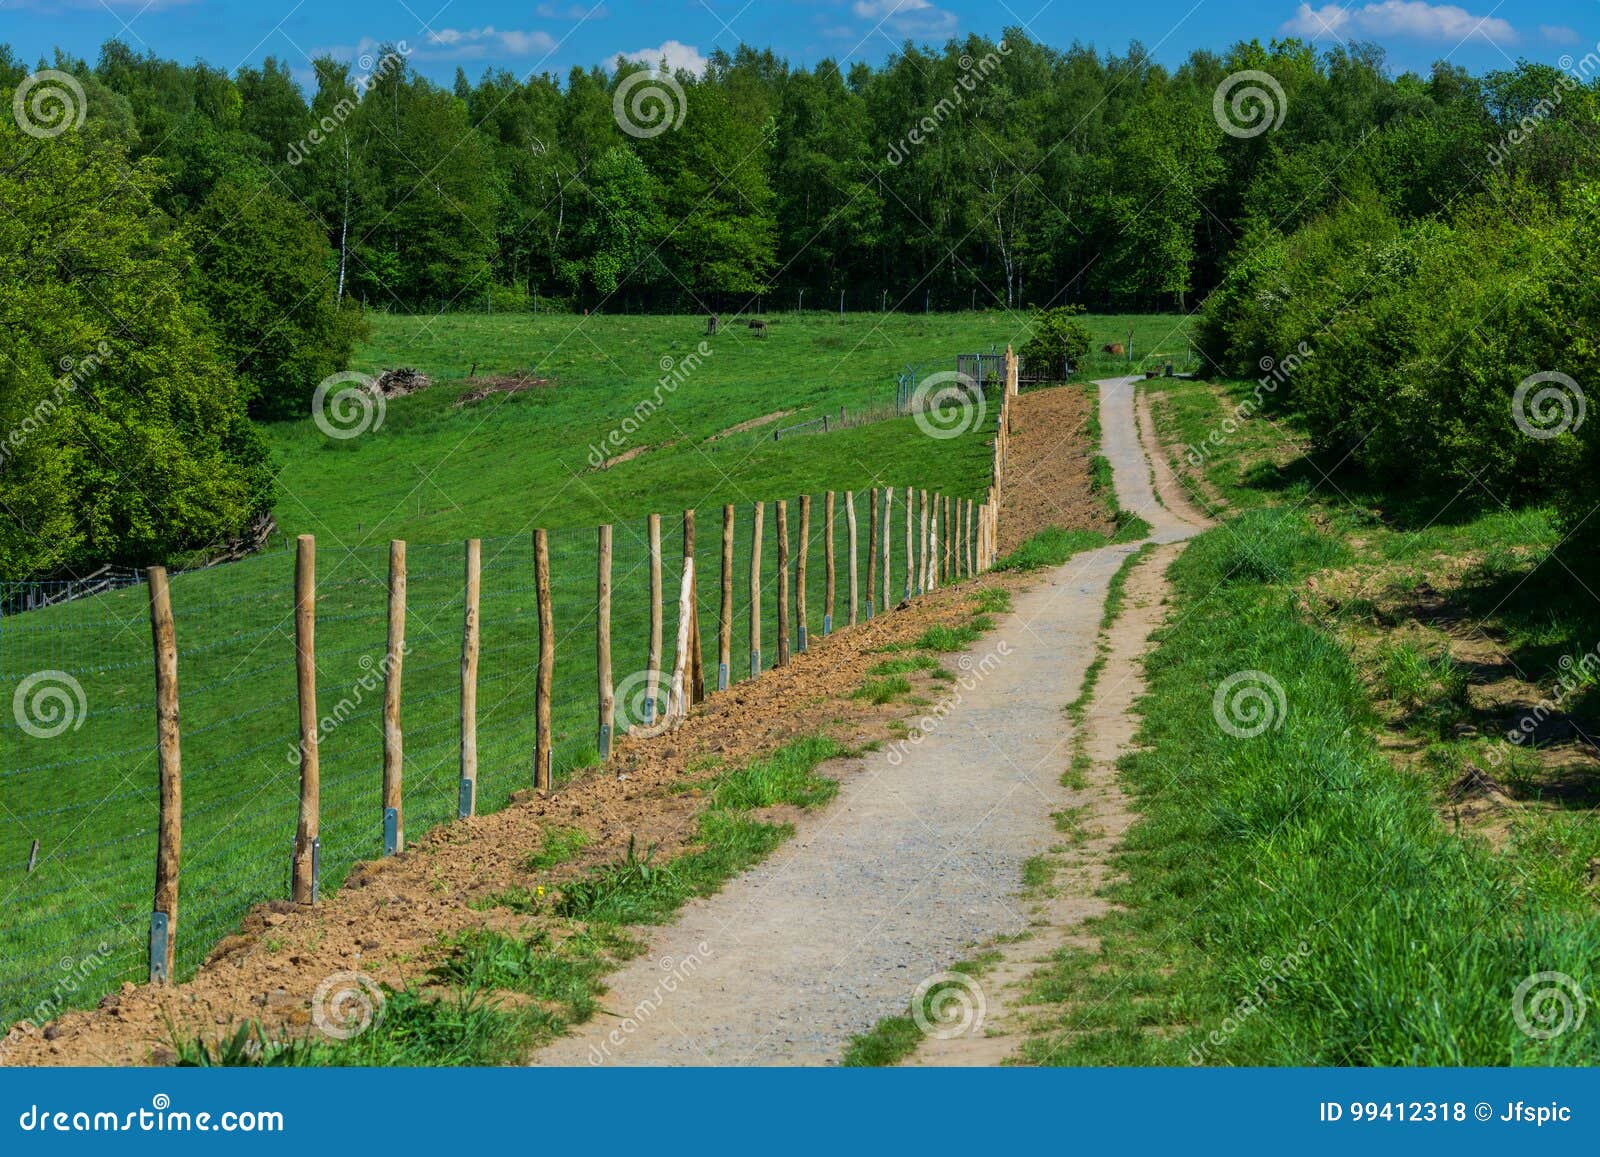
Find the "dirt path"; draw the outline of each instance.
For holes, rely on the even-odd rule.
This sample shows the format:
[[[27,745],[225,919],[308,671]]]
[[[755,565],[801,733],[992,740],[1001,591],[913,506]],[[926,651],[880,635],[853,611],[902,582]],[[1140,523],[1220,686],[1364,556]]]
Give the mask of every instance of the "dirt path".
[[[774,856],[715,896],[689,905],[675,924],[654,933],[648,953],[614,975],[600,1012],[588,1025],[537,1054],[536,1064],[827,1064],[836,1062],[849,1038],[887,1016],[903,1013],[917,988],[980,946],[1023,934],[1041,919],[1067,926],[1095,909],[1091,877],[1070,888],[1078,910],[1043,914],[1016,896],[1024,862],[1061,842],[1051,814],[1080,804],[1060,780],[1071,759],[1071,733],[1063,716],[1094,654],[1108,582],[1136,546],[1115,546],[1079,555],[1016,600],[1014,613],[957,664],[964,675],[949,714],[928,722],[919,741],[901,741],[867,758],[864,772],[845,781],[838,799]],[[1101,382],[1102,451],[1112,464],[1119,503],[1149,520],[1158,543],[1176,543],[1196,532],[1198,524],[1161,506],[1136,417],[1134,378]]]

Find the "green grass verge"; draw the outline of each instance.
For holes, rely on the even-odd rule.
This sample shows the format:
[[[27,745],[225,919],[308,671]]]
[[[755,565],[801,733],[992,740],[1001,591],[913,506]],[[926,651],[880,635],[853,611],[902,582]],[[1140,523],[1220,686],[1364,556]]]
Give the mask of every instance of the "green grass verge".
[[[1591,1017],[1544,1041],[1519,1029],[1514,993],[1534,973],[1559,971],[1592,992],[1600,953],[1600,919],[1592,907],[1504,862],[1480,843],[1456,838],[1437,822],[1428,785],[1393,770],[1371,736],[1373,713],[1359,674],[1336,639],[1298,614],[1290,584],[1346,557],[1343,546],[1294,510],[1258,509],[1197,538],[1171,570],[1178,605],[1151,659],[1140,750],[1123,763],[1141,820],[1129,833],[1119,862],[1125,879],[1109,890],[1119,910],[1095,923],[1101,952],[1062,951],[1035,983],[1034,999],[1062,1004],[1057,1022],[1026,1045],[1025,1059],[1041,1064],[1471,1065],[1592,1063],[1600,1051],[1600,1022]],[[1255,737],[1241,738],[1218,723],[1249,724],[1257,718],[1213,706],[1217,687],[1240,672],[1263,691],[1272,722]]]

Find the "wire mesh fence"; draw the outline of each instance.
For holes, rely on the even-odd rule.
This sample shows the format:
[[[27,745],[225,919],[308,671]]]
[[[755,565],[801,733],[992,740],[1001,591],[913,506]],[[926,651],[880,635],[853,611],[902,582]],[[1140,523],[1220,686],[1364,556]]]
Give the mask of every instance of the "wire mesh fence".
[[[0,585],[0,681],[13,691],[14,726],[0,731],[0,1023],[46,1020],[148,974],[159,805],[150,592],[139,577],[87,591],[48,583]],[[237,563],[170,576],[181,717],[182,837],[175,979],[187,977],[256,903],[287,899],[301,788],[294,552],[272,549]],[[318,552],[315,597],[316,744],[321,768],[319,877],[322,896],[339,886],[355,863],[385,854],[383,751],[390,559],[386,545]],[[405,832],[412,838],[459,814],[466,554],[460,543],[408,546],[400,707]],[[922,492],[908,521],[905,489],[834,494],[811,494],[808,532],[802,537],[802,500],[786,500],[788,646],[794,653],[851,621],[849,510],[855,508],[857,620],[922,589]],[[475,810],[492,812],[534,784],[540,627],[532,535],[482,540]],[[651,681],[651,537],[648,517],[612,527],[610,654],[618,736],[662,718],[670,688],[684,560],[684,519],[677,514],[660,517],[662,640]],[[549,531],[550,603],[554,642],[550,740],[555,788],[570,783],[599,760],[598,539],[593,528]],[[734,510],[727,681],[741,683],[776,664],[779,645],[779,508],[772,500]],[[723,510],[699,510],[695,528],[695,603],[707,692],[718,689],[722,630]],[[836,575],[832,624],[827,623],[829,547]],[[941,542],[953,537],[942,503],[935,501]],[[963,502],[962,541],[979,533]],[[878,498],[878,538],[870,544],[873,494]],[[752,645],[751,618],[759,619],[759,651]]]

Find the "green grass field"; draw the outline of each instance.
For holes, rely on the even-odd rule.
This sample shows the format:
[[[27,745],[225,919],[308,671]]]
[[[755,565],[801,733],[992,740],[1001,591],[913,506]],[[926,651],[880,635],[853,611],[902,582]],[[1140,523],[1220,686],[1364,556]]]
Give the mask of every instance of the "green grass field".
[[[978,499],[987,481],[993,408],[960,438],[932,439],[910,418],[772,441],[771,425],[708,443],[712,434],[783,408],[786,426],[824,412],[893,404],[897,370],[953,368],[956,353],[1021,340],[1004,315],[772,316],[765,341],[731,326],[623,447],[677,442],[606,470],[589,469],[588,452],[657,388],[663,357],[682,358],[700,343],[699,318],[527,316],[376,317],[359,369],[412,366],[434,378],[433,389],[388,401],[382,426],[350,440],[330,439],[310,420],[269,428],[281,467],[278,517],[286,536],[245,562],[174,576],[186,804],[179,970],[187,974],[255,902],[285,896],[297,796],[291,534],[318,536],[318,670],[322,776],[322,883],[333,890],[354,861],[381,854],[381,709],[388,538],[408,539],[408,645],[404,674],[406,832],[413,836],[456,814],[463,537],[483,537],[479,810],[495,809],[531,782],[537,637],[530,529],[550,528],[557,645],[553,736],[558,780],[589,764],[595,755],[595,523],[615,524],[613,629],[620,726],[639,720],[638,674],[647,667],[647,513],[663,514],[668,666],[675,632],[669,608],[680,576],[682,508],[697,507],[702,639],[710,683],[716,682],[716,591],[722,502],[737,504],[733,681],[747,678],[751,501],[765,501],[764,667],[775,655],[776,498],[790,498],[790,551],[799,554],[799,493],[814,495],[807,632],[823,631],[823,491],[892,485],[893,598],[904,592],[904,487]],[[64,672],[82,688],[82,710],[63,734],[41,739],[13,726],[0,732],[0,867],[15,888],[13,915],[0,930],[0,1021],[90,1001],[144,969],[157,812],[150,647],[145,591],[138,587],[0,619],[7,687],[37,672]],[[479,377],[527,369],[553,385],[457,407],[474,362]],[[843,493],[832,532],[841,571],[838,621],[846,619]],[[859,535],[868,534],[866,495],[857,496]],[[1126,331],[1126,319],[1107,318],[1104,332]]]

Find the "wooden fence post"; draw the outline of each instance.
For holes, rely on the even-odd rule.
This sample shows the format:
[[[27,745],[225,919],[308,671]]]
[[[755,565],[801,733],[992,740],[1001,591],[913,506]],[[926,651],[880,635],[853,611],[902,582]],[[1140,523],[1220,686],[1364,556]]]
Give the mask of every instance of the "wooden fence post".
[[[551,584],[551,569],[547,530],[537,528],[534,532],[535,568],[539,630],[539,655],[536,684],[536,744],[534,778],[536,790],[546,796],[553,788],[552,713],[552,694],[555,647]]]
[[[914,593],[914,490],[907,486],[905,493],[905,575],[904,598],[909,600]]]
[[[611,578],[613,537],[611,524],[598,526],[596,660],[598,709],[597,746],[599,759],[603,762],[610,760],[612,745],[612,729],[614,725],[614,692],[611,661]]]
[[[870,621],[874,617],[877,580],[880,516],[879,512],[880,491],[873,487],[870,491],[869,526],[867,549],[867,570],[865,612],[866,619]]]
[[[735,507],[731,504],[726,504],[723,509],[721,588],[721,598],[719,614],[719,651],[718,690],[726,690],[731,680],[731,648],[733,605],[733,573],[735,518]]]
[[[882,532],[882,608],[886,612],[895,604],[891,596],[892,518],[894,491],[892,486],[885,489]]]
[[[458,793],[458,818],[466,818],[475,814],[478,763],[477,740],[477,681],[480,635],[481,539],[470,539],[466,541],[465,560],[464,623],[461,663],[460,722],[460,775]]]
[[[386,855],[397,855],[404,847],[403,802],[403,736],[401,718],[403,659],[406,648],[405,639],[407,592],[406,550],[404,541],[394,540],[390,542],[387,636],[383,714],[383,768],[382,795],[384,846]]]
[[[778,500],[776,504],[777,622],[777,667],[787,666],[789,659],[789,573],[789,550],[786,500]]]
[[[295,903],[316,904],[320,858],[319,818],[320,808],[320,773],[318,753],[319,725],[316,702],[315,635],[315,541],[312,535],[302,535],[298,537],[295,577],[295,614],[300,742],[300,789],[298,818],[291,872],[291,898]]]
[[[680,589],[678,625],[674,663],[669,692],[668,716],[674,729],[687,715],[689,690],[686,686],[687,669],[692,663],[692,649],[689,636],[693,626],[691,594],[695,584],[694,560],[692,556],[685,558]]]
[[[691,702],[703,702],[705,698],[703,655],[698,614],[698,596],[696,570],[690,568],[691,580],[689,587],[691,626],[689,659]],[[696,512],[692,509],[687,509],[683,513],[682,532],[685,566],[696,557]]]
[[[159,793],[158,841],[149,946],[149,978],[152,983],[171,982],[174,972],[181,855],[182,803],[176,637],[166,569],[158,566],[146,570],[150,609],[155,672]]]
[[[930,589],[928,566],[929,520],[929,510],[928,491],[921,490],[919,496],[920,530],[918,573],[918,594],[924,593]]]
[[[761,550],[764,525],[764,503],[757,501],[753,508],[753,534],[749,581],[750,587],[750,621],[749,628],[750,674],[753,679],[760,673],[761,655]]]
[[[930,515],[930,542],[929,546],[930,558],[930,590],[937,590],[941,585],[940,554],[940,496],[935,492],[932,496],[932,503]]]
[[[965,504],[965,529],[964,548],[966,552],[966,561],[967,573],[970,577],[976,573],[976,566],[973,541],[974,500],[966,499]]]
[[[945,512],[940,524],[944,527],[944,582],[953,584],[955,580],[955,551],[951,543],[956,541],[954,534],[950,534],[950,526],[954,525],[950,520],[950,495],[945,493],[939,501],[939,506]]]
[[[824,638],[831,634],[835,605],[835,580],[836,576],[834,539],[835,519],[835,494],[832,490],[825,492],[825,595],[823,625]]]
[[[807,590],[809,543],[811,516],[811,498],[809,494],[800,495],[799,551],[796,562],[796,618],[798,651],[805,652],[807,645]]]
[[[858,564],[857,523],[852,491],[846,490],[845,497],[848,540],[849,600],[848,625],[855,626],[858,620]]]
[[[649,583],[649,630],[646,675],[646,696],[642,713],[642,724],[647,727],[654,723],[660,688],[660,672],[663,627],[663,588],[661,542],[661,517],[657,512],[648,515]]]

